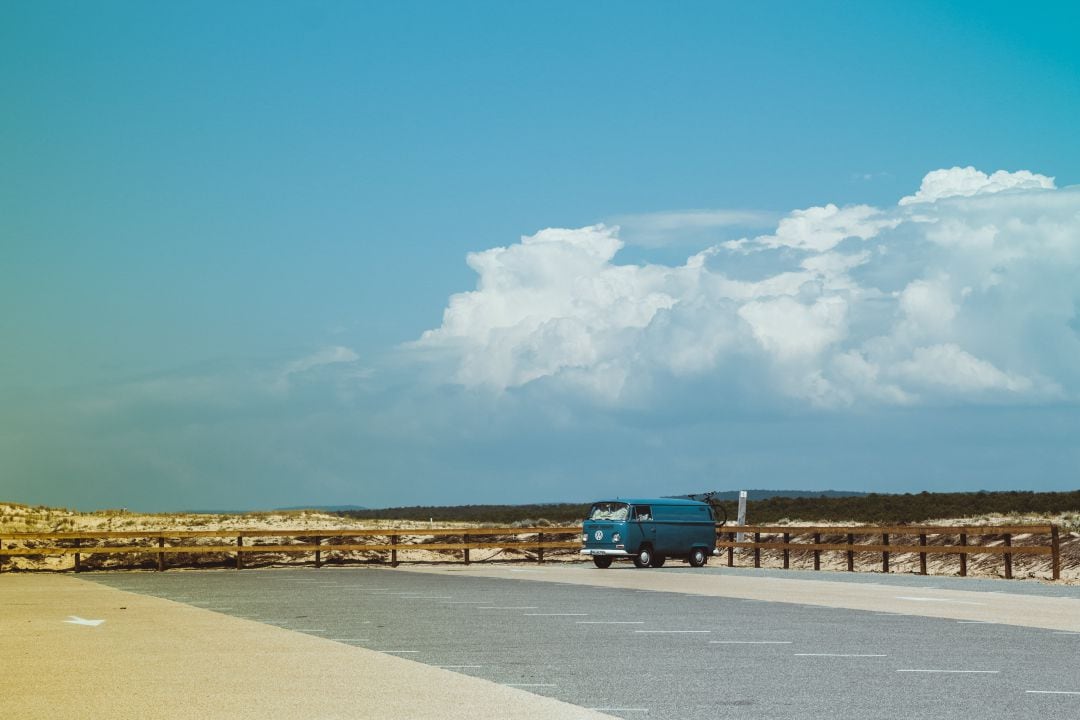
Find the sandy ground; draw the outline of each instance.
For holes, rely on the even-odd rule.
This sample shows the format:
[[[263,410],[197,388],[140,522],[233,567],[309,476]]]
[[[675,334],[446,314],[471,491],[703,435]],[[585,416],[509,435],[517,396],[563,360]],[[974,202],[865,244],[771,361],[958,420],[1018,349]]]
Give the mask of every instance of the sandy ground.
[[[413,529],[422,531],[433,526],[427,522],[352,520],[334,514],[312,511],[275,512],[242,514],[140,514],[121,509],[85,513],[63,509],[0,503],[0,534],[18,532],[139,531],[212,530],[252,530]],[[986,516],[975,518],[947,518],[929,521],[926,525],[1001,525],[1057,523],[1061,528],[1062,582],[1080,584],[1080,520],[1075,512],[1056,516]],[[5,559],[5,569],[62,571],[74,568],[73,556],[39,557]],[[1014,557],[1013,578],[1045,581],[1051,577],[1050,557]],[[153,559],[146,556],[98,556],[83,557],[85,565],[96,568],[123,566],[153,567]],[[968,571],[971,576],[1002,577],[1005,570],[1001,556],[974,555],[969,558]],[[245,566],[295,565],[312,563],[308,555],[245,555]],[[400,562],[453,562],[461,560],[461,553],[418,550],[399,551]],[[928,557],[928,574],[955,575],[959,573],[959,560],[952,554]],[[232,566],[232,556],[196,556],[170,557],[170,565]],[[534,553],[486,550],[472,552],[472,562],[533,559]],[[893,552],[890,559],[890,573],[914,573],[919,571],[918,555]],[[328,553],[328,562],[386,562],[388,553]],[[857,555],[856,570],[881,572],[881,556],[868,553]],[[822,568],[836,570],[847,568],[844,553],[822,553]],[[580,562],[584,559],[574,551],[548,551],[544,555],[552,562]],[[792,569],[812,569],[812,554],[793,552],[790,560]],[[780,551],[762,552],[762,566],[775,568],[783,566]],[[744,567],[753,565],[752,551],[737,551],[734,565]],[[1012,540],[1016,546],[1045,542],[1045,538],[1018,535]],[[916,538],[893,538],[893,543],[915,542]],[[812,523],[784,523],[794,528]],[[454,527],[478,527],[474,524],[458,524]],[[422,542],[425,538],[418,536],[409,542]]]
[[[4,659],[0,698],[0,717],[15,720],[78,720],[159,718],[163,720],[342,720],[400,718],[415,720],[600,720],[611,716],[503,685],[381,653],[163,599],[125,592],[67,575],[37,573],[0,576],[0,650]]]

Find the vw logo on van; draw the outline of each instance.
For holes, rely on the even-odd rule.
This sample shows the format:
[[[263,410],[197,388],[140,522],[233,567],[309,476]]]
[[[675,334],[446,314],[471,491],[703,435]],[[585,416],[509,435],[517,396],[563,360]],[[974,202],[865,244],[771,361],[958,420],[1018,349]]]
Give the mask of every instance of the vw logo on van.
[[[602,540],[603,536],[603,532],[601,530],[597,530],[596,532],[595,530],[594,537],[596,541],[598,541]]]

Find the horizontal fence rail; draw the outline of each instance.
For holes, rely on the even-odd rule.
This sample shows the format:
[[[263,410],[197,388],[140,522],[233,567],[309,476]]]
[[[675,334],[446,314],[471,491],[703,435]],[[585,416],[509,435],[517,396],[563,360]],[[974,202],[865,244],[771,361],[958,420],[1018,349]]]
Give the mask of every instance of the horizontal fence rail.
[[[538,562],[544,562],[544,550],[580,550],[582,527],[503,528],[380,529],[139,531],[39,533],[7,533],[0,536],[0,572],[11,557],[74,556],[74,571],[81,571],[83,555],[155,555],[157,570],[165,570],[168,556],[187,555],[232,554],[236,569],[243,568],[244,557],[259,554],[313,554],[315,567],[320,567],[331,553],[373,553],[376,561],[399,565],[399,554],[411,551],[459,552],[462,562],[471,563],[470,550],[533,551]],[[734,566],[736,548],[753,551],[754,567],[761,567],[761,551],[780,551],[784,569],[789,568],[791,552],[813,555],[813,570],[820,570],[822,552],[846,553],[847,571],[855,571],[855,556],[866,553],[881,554],[881,572],[889,572],[891,557],[902,554],[918,554],[920,574],[927,574],[927,556],[957,555],[961,577],[968,574],[968,556],[981,554],[1003,556],[1005,578],[1012,578],[1014,556],[1050,556],[1052,579],[1060,579],[1060,543],[1058,526],[1052,525],[984,526],[729,526],[718,528],[716,548],[727,550],[727,566]],[[1027,544],[1013,545],[1016,536],[1025,536]],[[737,540],[736,536],[753,536],[753,540]],[[1032,537],[1041,538],[1043,542],[1030,543]],[[205,544],[196,544],[199,539],[212,540]],[[909,542],[893,542],[900,537]]]
[[[891,557],[900,554],[915,554],[919,556],[920,574],[927,575],[927,555],[957,555],[959,560],[959,575],[968,575],[968,556],[978,554],[999,555],[1003,557],[1005,579],[1012,579],[1013,556],[1051,556],[1051,579],[1060,580],[1060,545],[1059,528],[1055,525],[988,526],[746,526],[726,527],[719,531],[718,548],[727,548],[727,566],[734,566],[734,549],[740,548],[753,550],[755,568],[761,568],[761,550],[780,550],[784,569],[789,568],[791,552],[813,553],[814,570],[820,570],[821,552],[841,552],[846,554],[847,571],[855,571],[855,555],[862,553],[881,553],[881,572],[889,573]],[[1045,541],[1037,544],[1013,545],[1013,539],[1019,535],[1041,537]],[[822,542],[823,536],[844,538],[841,542]],[[893,538],[911,538],[912,542],[894,543]],[[740,536],[753,535],[753,541],[736,540]],[[871,541],[856,542],[868,535]],[[808,537],[812,539],[799,541],[793,539]],[[971,539],[991,542],[975,542]]]
[[[471,563],[470,550],[495,550],[534,551],[538,562],[544,562],[544,550],[579,549],[581,528],[465,528],[348,530],[327,529],[315,530],[242,530],[75,532],[53,533],[11,533],[0,535],[0,571],[9,557],[74,556],[74,571],[82,571],[82,558],[86,555],[156,555],[158,571],[167,567],[166,557],[179,555],[233,554],[236,569],[243,568],[243,557],[258,554],[314,554],[315,567],[322,567],[328,553],[360,552],[381,554],[380,560],[398,566],[400,553],[415,551],[461,552],[464,563]],[[452,538],[444,542],[412,542],[419,538]],[[566,535],[576,536],[573,541],[554,539]],[[189,542],[198,539],[217,541],[204,544]],[[113,544],[118,540],[134,541],[124,544]],[[276,542],[258,542],[268,537]],[[295,542],[280,542],[291,537]],[[255,541],[245,545],[245,538]]]

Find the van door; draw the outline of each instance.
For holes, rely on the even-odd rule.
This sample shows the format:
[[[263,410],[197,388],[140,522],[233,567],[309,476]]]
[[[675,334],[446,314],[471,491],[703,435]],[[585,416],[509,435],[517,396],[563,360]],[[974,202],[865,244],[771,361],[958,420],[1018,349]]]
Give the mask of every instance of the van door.
[[[640,530],[641,536],[641,544],[650,543],[656,550],[656,525],[654,521],[651,507],[646,505],[636,505],[633,509],[632,523]],[[632,552],[637,548],[627,548]]]

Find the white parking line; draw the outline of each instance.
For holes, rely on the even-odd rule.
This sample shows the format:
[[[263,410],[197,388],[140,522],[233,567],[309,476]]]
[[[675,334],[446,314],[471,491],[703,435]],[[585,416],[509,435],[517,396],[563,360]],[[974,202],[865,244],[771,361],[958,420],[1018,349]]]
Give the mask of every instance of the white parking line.
[[[1039,694],[1062,695],[1076,695],[1080,696],[1080,691],[1056,691],[1034,690],[1028,690],[1024,693],[1031,694]]]
[[[576,624],[614,624],[618,625],[625,624],[644,624],[644,621],[576,621]]]
[[[853,654],[831,653],[796,653],[792,656],[799,657],[827,657],[850,658],[886,657],[888,656],[884,654]]]
[[[487,601],[450,601],[439,604],[469,604],[484,605]]]
[[[587,709],[600,712],[635,712],[650,713],[649,709],[645,708],[634,708],[612,707],[593,707]]]
[[[588,616],[588,613],[525,613],[524,616],[529,617],[575,617]]]
[[[912,596],[896,596],[895,599],[920,602],[939,602],[943,603],[956,604],[980,606],[986,605],[986,603],[969,601],[958,600],[942,598],[936,598]]]
[[[525,610],[538,609],[538,606],[486,606],[482,607],[478,607],[477,610]]]
[[[711,644],[739,644],[760,645],[783,644],[792,644],[793,641],[750,641],[728,640],[713,640],[708,642]]]
[[[711,633],[711,630],[635,630],[634,633],[664,634],[704,634]]]
[[[1001,671],[993,670],[952,670],[930,669],[898,669],[897,672],[914,673],[927,673],[950,674],[999,674]]]

